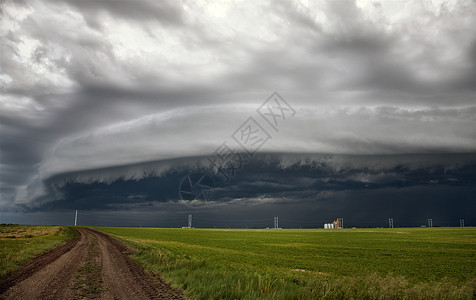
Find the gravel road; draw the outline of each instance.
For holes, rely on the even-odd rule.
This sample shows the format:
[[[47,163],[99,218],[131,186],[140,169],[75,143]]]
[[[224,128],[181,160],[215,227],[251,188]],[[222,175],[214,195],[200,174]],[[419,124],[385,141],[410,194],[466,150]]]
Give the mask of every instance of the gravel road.
[[[158,276],[150,276],[139,266],[127,256],[131,248],[119,241],[102,232],[88,228],[77,228],[80,236],[36,258],[25,265],[21,269],[7,277],[0,286],[0,299],[183,299],[182,293],[168,285]]]

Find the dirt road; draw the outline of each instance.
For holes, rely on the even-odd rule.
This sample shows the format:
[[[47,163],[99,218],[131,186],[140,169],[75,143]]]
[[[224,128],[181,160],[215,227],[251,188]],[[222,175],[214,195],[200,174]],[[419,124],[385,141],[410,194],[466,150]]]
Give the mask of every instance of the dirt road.
[[[102,232],[86,228],[77,228],[81,235],[77,238],[38,257],[7,278],[5,282],[0,286],[0,299],[183,299],[181,292],[174,289],[158,277],[152,277],[148,275],[134,262],[127,256],[128,248],[124,244]]]

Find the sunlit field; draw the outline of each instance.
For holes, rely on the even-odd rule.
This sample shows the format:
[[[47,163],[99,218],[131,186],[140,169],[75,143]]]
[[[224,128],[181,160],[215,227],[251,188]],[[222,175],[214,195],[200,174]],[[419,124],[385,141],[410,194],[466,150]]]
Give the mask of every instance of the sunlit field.
[[[427,299],[431,298],[472,299],[476,274],[476,228],[429,228],[294,230],[287,229],[277,230],[181,229],[131,228],[97,228],[122,238],[140,250],[132,256],[151,272],[159,272],[172,284],[183,289],[188,297],[196,299],[245,299],[268,298],[286,299],[345,298],[372,298],[377,299],[396,298]]]
[[[68,240],[77,234],[71,227],[59,226],[16,225],[8,224],[2,224],[0,227],[0,278],[17,269],[24,263],[30,259]]]

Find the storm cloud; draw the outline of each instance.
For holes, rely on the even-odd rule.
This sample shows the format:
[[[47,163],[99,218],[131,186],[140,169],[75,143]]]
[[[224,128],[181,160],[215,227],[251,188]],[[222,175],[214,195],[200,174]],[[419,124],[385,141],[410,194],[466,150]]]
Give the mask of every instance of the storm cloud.
[[[433,198],[444,204],[433,214],[441,214],[451,206],[448,199],[458,199],[451,211],[454,215],[474,207],[474,155],[476,151],[476,19],[475,1],[261,1],[254,3],[243,1],[84,1],[52,0],[48,1],[3,1],[0,5],[1,58],[0,63],[0,211],[15,214],[79,209],[102,211],[143,211],[144,205],[158,214],[188,211],[176,193],[179,181],[190,172],[210,170],[207,159],[224,141],[237,152],[244,150],[230,137],[250,116],[259,122],[271,137],[232,182],[217,189],[216,202],[208,204],[208,219],[213,219],[212,212],[241,211],[245,214],[272,206],[277,214],[291,201],[298,211],[311,211],[319,207],[329,215],[344,214],[357,203],[362,206],[362,214],[370,207],[409,213]],[[276,90],[297,113],[283,122],[276,132],[256,111]],[[396,199],[390,208],[377,201],[383,197]],[[300,226],[293,216],[292,226]]]

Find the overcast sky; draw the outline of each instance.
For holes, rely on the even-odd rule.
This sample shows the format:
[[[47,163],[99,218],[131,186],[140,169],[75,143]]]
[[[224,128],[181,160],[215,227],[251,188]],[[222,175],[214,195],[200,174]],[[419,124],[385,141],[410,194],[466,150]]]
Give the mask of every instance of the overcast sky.
[[[439,216],[443,225],[455,225],[463,217],[476,223],[474,214],[476,195],[476,5],[474,1],[131,1],[124,0],[90,1],[73,0],[15,1],[0,1],[1,56],[0,61],[0,222],[67,223],[73,210],[79,209],[97,225],[136,225],[141,218],[150,226],[186,226],[176,220],[191,212],[202,216],[203,226],[265,226],[265,221],[278,214],[292,226],[322,226],[319,222],[343,216],[362,225],[377,214],[381,220],[398,215],[404,224],[415,226],[432,216]],[[207,159],[224,143],[236,152],[246,152],[233,136],[247,119],[259,124],[266,139],[230,181],[223,183]],[[178,189],[182,178],[191,172],[210,173],[217,187],[213,201],[195,208],[179,199]],[[267,112],[269,100],[286,106],[272,120]],[[254,216],[246,223],[244,216]]]

